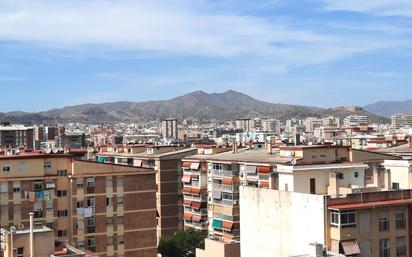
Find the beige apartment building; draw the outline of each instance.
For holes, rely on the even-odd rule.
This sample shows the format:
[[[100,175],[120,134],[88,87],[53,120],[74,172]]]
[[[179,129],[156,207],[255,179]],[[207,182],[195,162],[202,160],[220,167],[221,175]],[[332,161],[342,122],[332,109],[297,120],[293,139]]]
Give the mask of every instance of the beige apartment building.
[[[106,152],[101,151],[97,154],[98,162],[121,164],[125,166],[142,167],[154,169],[156,176],[156,208],[158,217],[157,228],[157,233],[158,237],[163,236],[168,236],[172,235],[179,230],[183,229],[183,212],[182,175],[182,158],[196,154],[197,150],[193,148],[170,146],[136,145],[138,146],[122,146],[113,148]]]
[[[76,160],[71,156],[60,154],[53,155],[47,154],[27,154],[23,155],[5,156],[0,157],[1,176],[0,189],[0,227],[5,228],[12,226],[23,229],[29,226],[29,212],[34,212],[34,228],[40,228],[46,226],[53,230],[55,244],[71,244],[80,249],[85,249],[104,257],[109,256],[156,256],[156,201],[155,172],[151,168],[135,167]]]

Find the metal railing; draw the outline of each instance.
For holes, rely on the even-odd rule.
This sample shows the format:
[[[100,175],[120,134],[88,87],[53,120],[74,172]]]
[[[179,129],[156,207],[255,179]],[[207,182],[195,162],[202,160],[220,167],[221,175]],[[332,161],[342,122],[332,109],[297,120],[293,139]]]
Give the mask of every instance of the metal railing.
[[[219,170],[213,169],[212,172],[213,176],[230,177],[235,176],[239,176],[239,171],[233,170]]]
[[[238,191],[239,189],[239,185],[227,185],[214,183],[213,185],[213,189],[216,189],[224,191]]]

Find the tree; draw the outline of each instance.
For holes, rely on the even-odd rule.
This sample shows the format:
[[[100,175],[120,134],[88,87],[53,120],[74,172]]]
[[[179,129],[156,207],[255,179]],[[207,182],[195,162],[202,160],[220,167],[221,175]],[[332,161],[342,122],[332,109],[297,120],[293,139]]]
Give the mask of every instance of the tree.
[[[177,232],[174,236],[170,237],[164,237],[160,238],[158,249],[158,252],[162,254],[162,256],[167,257],[195,257],[196,253],[196,248],[204,248],[204,240],[207,234],[193,230],[189,230],[187,231],[181,231]]]

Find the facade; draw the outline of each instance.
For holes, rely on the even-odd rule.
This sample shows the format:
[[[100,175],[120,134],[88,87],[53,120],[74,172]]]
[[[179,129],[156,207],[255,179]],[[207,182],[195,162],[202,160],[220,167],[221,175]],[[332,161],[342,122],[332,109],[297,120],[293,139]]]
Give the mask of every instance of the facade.
[[[254,130],[254,120],[253,120],[249,118],[244,118],[240,119],[237,119],[236,122],[236,127],[237,129],[241,129],[244,132],[250,132]]]
[[[162,121],[162,138],[167,139],[178,139],[178,128],[177,119],[167,119]]]
[[[209,239],[205,239],[205,249],[196,249],[196,257],[240,257],[240,244],[238,243],[230,243],[230,244],[213,240]]]
[[[262,130],[266,132],[272,132],[278,134],[282,133],[281,132],[281,124],[279,120],[275,119],[262,119]]]
[[[34,127],[28,127],[20,125],[11,125],[8,123],[3,123],[0,127],[0,147],[5,148],[14,148],[25,147],[29,149],[33,149],[34,145]]]
[[[318,128],[319,128],[323,126],[323,119],[321,119],[314,117],[308,117],[310,118],[306,118],[303,122],[304,127],[305,125],[305,132],[309,132],[313,133],[317,127]]]
[[[179,230],[183,229],[183,218],[182,169],[182,158],[196,154],[197,150],[184,147],[164,146],[153,146],[137,145],[139,146],[114,148],[112,152],[100,152],[97,154],[98,162],[113,163],[127,166],[144,167],[155,169],[156,175],[156,184],[157,188],[156,197],[156,207],[158,219],[157,233],[158,237],[163,236],[170,236]]]
[[[349,115],[351,116],[347,116],[344,120],[344,126],[347,127],[357,126],[368,125],[368,117],[363,115]]]
[[[404,114],[396,114],[392,116],[391,115],[392,127],[394,129],[407,128],[411,128],[412,126],[412,115]]]
[[[100,256],[156,256],[156,221],[155,174],[152,169],[75,160],[72,156],[60,154],[52,155],[42,154],[22,155],[0,157],[1,176],[0,191],[0,226],[6,228],[13,225],[17,227],[29,227],[29,221],[28,212],[34,212],[34,228],[50,227],[54,232],[54,242],[59,243],[68,243],[80,249],[85,249],[93,252]]]

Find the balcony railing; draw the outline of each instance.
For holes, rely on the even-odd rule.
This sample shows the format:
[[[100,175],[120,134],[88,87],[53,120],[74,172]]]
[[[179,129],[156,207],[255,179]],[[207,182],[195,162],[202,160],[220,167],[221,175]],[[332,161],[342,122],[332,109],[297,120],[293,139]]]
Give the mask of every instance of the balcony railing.
[[[240,216],[236,216],[224,215],[223,213],[213,212],[213,218],[220,219],[233,222],[238,221],[240,220]]]
[[[208,200],[207,195],[194,196],[184,195],[184,199],[187,200],[201,202],[207,201]]]
[[[216,169],[212,170],[212,172],[213,176],[228,177],[238,176],[239,175],[239,171],[233,170],[217,170]]]
[[[214,183],[213,185],[213,189],[216,189],[224,191],[238,191],[239,189],[239,185],[228,185],[218,184]]]

